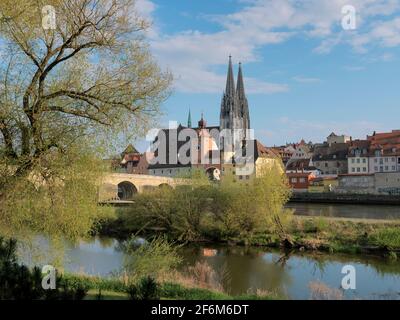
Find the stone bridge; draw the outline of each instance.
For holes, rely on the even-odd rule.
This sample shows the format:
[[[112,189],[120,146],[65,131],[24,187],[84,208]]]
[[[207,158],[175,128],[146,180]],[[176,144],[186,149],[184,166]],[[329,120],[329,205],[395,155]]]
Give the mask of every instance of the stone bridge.
[[[120,173],[113,173],[104,177],[99,190],[99,202],[131,201],[136,193],[140,193],[147,190],[162,187],[174,187],[178,183],[176,179],[167,177],[147,175]]]

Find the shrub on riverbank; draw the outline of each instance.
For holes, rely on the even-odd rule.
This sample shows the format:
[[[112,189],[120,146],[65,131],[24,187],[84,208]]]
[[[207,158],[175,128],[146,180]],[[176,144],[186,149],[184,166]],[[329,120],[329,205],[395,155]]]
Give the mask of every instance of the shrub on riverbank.
[[[148,242],[146,242],[138,245],[136,237],[132,237],[123,244],[122,248],[125,254],[124,257],[124,274],[126,275],[128,282],[132,285],[137,285],[137,281],[149,276],[156,279],[175,270],[182,261],[182,258],[179,256],[177,251],[178,247],[172,243],[168,242],[164,237],[157,237]]]
[[[175,188],[164,188],[137,195],[135,199],[135,205],[121,211],[117,220],[106,223],[103,227],[103,231],[115,231],[115,233],[130,233],[138,231],[153,232],[161,232],[176,240],[183,241],[200,241],[206,239],[221,240],[236,237],[244,237],[266,229],[282,238],[287,236],[286,227],[288,223],[290,214],[283,207],[290,195],[290,189],[287,183],[286,177],[276,165],[265,172],[258,177],[250,180],[246,183],[235,181],[231,178],[225,178],[219,183],[211,183],[206,177],[195,172],[190,178],[186,177],[183,181],[186,185],[180,185]]]

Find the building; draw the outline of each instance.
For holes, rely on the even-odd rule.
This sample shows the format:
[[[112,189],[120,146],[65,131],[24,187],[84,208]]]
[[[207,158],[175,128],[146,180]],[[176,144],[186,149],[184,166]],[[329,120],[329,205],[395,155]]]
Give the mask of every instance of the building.
[[[152,144],[155,149],[152,163],[148,167],[148,173],[152,175],[173,177],[180,176],[184,176],[197,169],[204,170],[214,179],[219,179],[221,167],[220,163],[220,152],[218,146],[218,142],[212,136],[213,129],[218,131],[219,127],[211,127],[207,126],[203,114],[196,128],[191,128],[191,119],[189,115],[187,128],[181,125],[174,129],[163,129],[159,131]],[[185,129],[194,129],[189,132],[196,132],[196,139],[191,139],[187,136],[185,141],[179,141],[178,136],[183,133]],[[189,144],[185,153],[189,161],[183,161],[183,156],[179,153],[187,142]],[[159,142],[165,146],[165,149],[156,147]],[[176,145],[176,149],[170,150],[170,146]],[[160,153],[163,153],[165,157],[161,157]],[[192,152],[194,150],[197,152]]]
[[[268,148],[276,155],[276,156],[280,158],[284,166],[285,166],[292,157],[294,151],[292,151],[292,149],[287,146],[276,146]]]
[[[230,55],[229,60],[226,87],[222,97],[220,113],[220,130],[228,129],[229,130],[238,130],[242,132],[238,139],[242,140],[246,138],[246,132],[250,127],[250,117],[248,103],[245,92],[242,68],[240,62],[239,65],[238,78],[236,88],[235,86],[235,82],[233,74],[232,60]]]
[[[287,173],[300,172],[311,172],[316,176],[320,174],[320,172],[315,166],[311,164],[311,159],[307,158],[303,159],[294,159],[287,163],[286,168],[285,168]]]
[[[337,136],[332,136],[332,133],[325,143],[314,146],[314,153],[312,158],[312,162],[315,167],[320,170],[321,174],[328,175],[348,174],[348,160],[349,142],[344,143],[339,141],[344,141],[346,136],[340,136],[344,138],[336,139]],[[332,140],[329,140],[331,136]]]
[[[289,184],[292,189],[296,192],[307,192],[310,185],[310,181],[314,178],[315,178],[314,174],[310,172],[294,172],[292,173],[286,173],[287,175]]]
[[[304,159],[311,159],[313,154],[312,151],[312,147],[313,147],[311,142],[307,143],[302,139],[299,143],[292,144],[290,150],[292,154],[291,159],[290,157],[289,163],[291,160]]]
[[[355,140],[350,142],[348,154],[348,174],[365,174],[370,172],[369,167],[369,159],[370,141],[366,140]]]
[[[369,172],[373,173],[376,172],[395,172],[400,171],[400,130],[393,130],[392,132],[384,133],[375,133],[371,136],[367,136],[367,140],[370,142],[369,159]]]
[[[336,135],[333,131],[327,138],[327,144],[330,146],[334,144],[343,144],[351,141],[351,137],[346,135]]]

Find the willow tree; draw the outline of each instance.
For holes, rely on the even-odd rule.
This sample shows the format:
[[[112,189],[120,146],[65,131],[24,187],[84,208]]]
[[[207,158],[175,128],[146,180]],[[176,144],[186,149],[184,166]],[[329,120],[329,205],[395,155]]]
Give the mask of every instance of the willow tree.
[[[94,220],[95,184],[100,166],[93,143],[99,142],[101,136],[118,136],[122,131],[139,132],[147,126],[158,112],[160,104],[168,96],[171,77],[169,73],[161,71],[149,52],[145,37],[149,24],[138,15],[133,0],[32,0],[20,1],[1,0],[0,5],[0,213],[0,226],[28,227],[40,232],[61,231],[75,235],[86,231]]]

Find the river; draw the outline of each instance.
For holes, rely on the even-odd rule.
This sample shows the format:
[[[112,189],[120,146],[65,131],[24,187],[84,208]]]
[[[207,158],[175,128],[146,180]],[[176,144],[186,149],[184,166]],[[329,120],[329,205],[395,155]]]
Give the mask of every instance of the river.
[[[331,288],[340,288],[343,275],[341,272],[344,265],[354,265],[356,272],[356,290],[341,290],[345,299],[400,299],[400,262],[375,257],[334,254],[308,253],[285,253],[280,251],[263,248],[255,248],[220,246],[191,246],[182,249],[181,254],[184,259],[182,269],[189,265],[193,265],[198,261],[205,261],[217,272],[224,271],[225,277],[222,282],[225,290],[233,295],[246,293],[250,289],[254,290],[259,289],[280,294],[290,299],[309,299],[311,294],[310,283],[322,282]],[[90,241],[67,248],[65,270],[71,272],[82,272],[93,275],[108,276],[121,270],[123,266],[124,255],[117,240],[108,238],[96,238]]]
[[[310,284],[320,282],[332,288],[340,289],[342,279],[345,275],[341,273],[343,267],[347,265],[353,265],[356,271],[356,290],[341,290],[345,299],[400,299],[400,262],[371,256],[298,252],[286,253],[279,250],[264,248],[228,246],[189,246],[180,250],[184,261],[181,270],[198,262],[206,261],[217,272],[223,271],[226,276],[222,281],[224,289],[229,293],[235,295],[258,289],[277,293],[291,299],[309,299],[312,292]],[[125,253],[121,249],[120,243],[114,238],[94,238],[89,241],[82,241],[76,245],[67,245],[64,269],[70,272],[81,272],[93,275],[107,276],[120,271],[123,267]],[[295,214],[300,215],[371,219],[387,219],[400,218],[399,208],[395,206],[372,206],[289,203],[287,207],[295,210]]]
[[[333,217],[346,218],[369,219],[400,219],[400,206],[392,205],[372,205],[350,204],[337,204],[315,203],[302,203],[290,202],[286,204],[286,208],[293,209],[295,214],[295,215],[308,216],[316,216]]]

